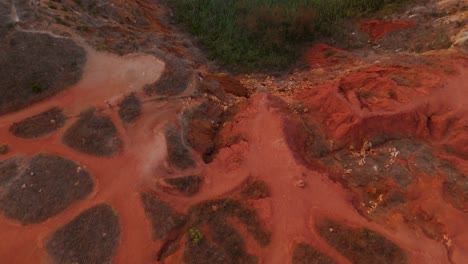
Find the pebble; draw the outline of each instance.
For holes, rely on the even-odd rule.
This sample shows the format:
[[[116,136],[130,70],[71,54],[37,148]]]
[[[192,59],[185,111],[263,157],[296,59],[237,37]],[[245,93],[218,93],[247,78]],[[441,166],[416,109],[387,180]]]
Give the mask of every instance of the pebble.
[[[303,188],[305,187],[305,181],[301,179],[300,179],[296,181],[295,184],[296,187]]]

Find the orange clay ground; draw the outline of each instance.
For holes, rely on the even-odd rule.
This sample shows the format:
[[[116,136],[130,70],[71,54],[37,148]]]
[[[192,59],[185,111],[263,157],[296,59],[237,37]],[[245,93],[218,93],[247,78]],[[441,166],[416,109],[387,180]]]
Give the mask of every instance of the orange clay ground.
[[[87,53],[80,80],[19,110],[6,111],[0,118],[0,263],[389,263],[466,263],[468,255],[468,58],[465,43],[460,42],[467,24],[449,26],[454,35],[450,47],[416,53],[410,44],[395,53],[395,39],[403,41],[410,30],[418,29],[420,18],[359,21],[356,25],[357,34],[369,34],[369,44],[359,49],[348,49],[323,43],[312,44],[301,60],[305,67],[275,77],[264,74],[232,75],[217,73],[191,44],[174,26],[154,17],[167,11],[163,5],[142,1],[115,1],[109,18],[92,22],[110,27],[73,32],[78,23],[91,23],[82,14],[64,23],[46,24],[53,16],[63,17],[65,11],[42,11],[46,6],[28,7],[27,1],[17,1],[15,8],[20,20],[14,31],[40,34],[44,31],[67,35]],[[466,18],[466,4],[450,1],[434,2],[442,19]],[[22,25],[21,19],[32,7],[39,15]],[[127,37],[131,36],[144,52],[128,50]],[[12,5],[3,5],[1,11],[10,17]],[[59,7],[78,8],[70,1],[62,1]],[[144,21],[134,20],[136,10],[140,10]],[[109,22],[114,15],[121,18],[120,23]],[[134,26],[140,35],[129,33]]]

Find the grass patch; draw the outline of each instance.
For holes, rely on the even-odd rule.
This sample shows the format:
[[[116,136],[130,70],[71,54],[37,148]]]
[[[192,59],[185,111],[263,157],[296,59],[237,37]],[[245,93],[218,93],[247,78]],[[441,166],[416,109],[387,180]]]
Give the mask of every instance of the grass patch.
[[[298,0],[294,1],[284,0],[242,0],[238,1],[214,0],[175,0],[169,2],[176,12],[177,19],[188,26],[190,31],[199,37],[202,43],[207,49],[211,58],[220,60],[223,64],[233,69],[240,71],[275,69],[283,68],[295,60],[302,44],[312,40],[318,34],[326,34],[338,30],[341,19],[351,17],[359,17],[376,10],[388,4],[405,1],[403,0]]]
[[[57,9],[57,5],[51,2],[50,1],[47,5],[50,9],[55,9],[53,10]]]

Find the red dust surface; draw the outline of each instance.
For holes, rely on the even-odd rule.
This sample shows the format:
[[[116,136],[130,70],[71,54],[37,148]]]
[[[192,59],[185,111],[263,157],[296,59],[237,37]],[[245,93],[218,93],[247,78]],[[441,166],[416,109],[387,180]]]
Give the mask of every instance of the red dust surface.
[[[25,264],[53,262],[46,251],[47,240],[54,231],[68,223],[83,211],[101,203],[110,204],[118,216],[122,230],[117,252],[111,261],[118,264],[137,263],[183,263],[186,234],[177,234],[183,238],[181,246],[165,259],[159,261],[157,256],[166,240],[152,240],[152,225],[141,203],[140,192],[149,192],[183,215],[195,204],[208,200],[233,196],[249,178],[264,182],[271,193],[267,196],[245,202],[256,211],[265,228],[271,232],[271,242],[263,247],[254,241],[243,226],[232,220],[245,242],[248,253],[258,257],[259,263],[276,264],[290,263],[294,246],[299,243],[306,243],[339,263],[352,263],[347,257],[318,233],[316,224],[330,218],[353,229],[366,228],[377,233],[403,250],[408,263],[435,264],[443,263],[464,264],[468,258],[468,199],[466,195],[468,168],[468,56],[454,51],[417,55],[393,55],[370,65],[353,65],[346,69],[334,70],[335,65],[349,66],[351,53],[318,43],[307,52],[306,59],[310,66],[334,71],[331,79],[323,78],[319,85],[300,89],[290,89],[285,93],[266,88],[254,93],[234,78],[222,75],[200,74],[208,84],[198,83],[179,97],[169,98],[147,98],[141,87],[158,80],[165,67],[163,62],[150,55],[129,55],[121,57],[88,50],[88,61],[83,78],[78,84],[48,99],[11,114],[0,116],[0,144],[7,144],[11,150],[0,159],[18,156],[30,157],[39,153],[49,153],[73,160],[88,170],[94,181],[94,190],[86,199],[74,203],[57,215],[41,223],[24,226],[0,214],[0,262]],[[167,160],[165,128],[182,120],[184,110],[196,106],[207,97],[217,102],[226,97],[232,105],[225,104],[218,109],[225,109],[237,104],[240,110],[231,118],[218,124],[217,148],[211,162],[206,163],[192,150],[197,166],[184,171],[172,168]],[[80,112],[95,106],[98,113],[111,118],[123,143],[118,153],[110,158],[91,156],[65,146],[61,139],[64,131],[73,124]],[[351,173],[344,165],[364,171],[380,144],[391,144],[390,137],[418,141],[429,149],[430,153],[419,160],[400,157],[406,146],[388,151],[384,148],[385,160],[375,166],[385,167],[388,163],[408,164],[408,172],[414,178],[411,186],[398,187],[392,179],[374,180],[365,186],[352,185]],[[18,138],[8,131],[11,124],[47,110],[58,106],[69,117],[63,128],[45,137],[32,140]],[[200,174],[204,180],[199,193],[189,197],[165,190],[161,185],[164,177],[177,177]],[[130,93],[134,93],[142,102],[142,113],[131,125],[120,122],[117,104]],[[414,26],[408,21],[375,21],[364,22],[361,28],[376,40],[389,32]],[[403,201],[380,215],[373,212],[386,209],[383,200],[391,190],[401,191]],[[437,165],[431,173],[417,170],[418,162]],[[193,96],[195,88],[210,93],[199,97]],[[301,73],[310,79],[321,78],[311,72]],[[363,195],[378,197],[366,204]],[[450,175],[441,164],[458,172]],[[214,126],[207,113],[205,122]],[[352,159],[340,164],[342,156]]]
[[[369,20],[361,23],[360,29],[368,34],[374,40],[378,40],[382,38],[390,32],[409,28],[414,27],[415,23],[410,21],[398,20],[391,21],[375,20]]]

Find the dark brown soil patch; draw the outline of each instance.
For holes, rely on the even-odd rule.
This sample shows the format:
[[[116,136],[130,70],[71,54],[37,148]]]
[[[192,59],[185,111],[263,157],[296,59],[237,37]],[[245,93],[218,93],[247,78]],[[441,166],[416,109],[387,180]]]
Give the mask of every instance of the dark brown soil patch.
[[[336,263],[335,261],[328,256],[322,253],[311,246],[305,243],[299,243],[294,247],[292,259],[292,264],[332,264]]]
[[[227,252],[223,249],[210,242],[205,239],[203,239],[196,243],[192,242],[188,239],[184,252],[184,262],[190,264],[202,264],[233,263],[229,259]]]
[[[413,175],[410,173],[408,169],[399,162],[395,162],[391,167],[385,174],[389,176],[390,178],[394,180],[399,187],[404,190],[408,189],[411,185],[413,183],[414,179]]]
[[[210,236],[215,243],[225,250],[231,263],[248,264],[252,263],[253,264],[258,263],[258,258],[254,256],[247,253],[245,243],[243,238],[239,232],[231,225],[227,222],[209,221],[208,224],[210,232]]]
[[[8,145],[4,144],[2,145],[0,145],[0,155],[4,155],[8,153],[10,149]]]
[[[83,212],[70,222],[53,233],[47,242],[46,247],[48,253],[56,263],[87,263],[91,264],[112,263],[112,257],[116,252],[120,241],[121,229],[117,212],[110,206],[106,204],[100,204],[89,209]]]
[[[11,11],[10,5],[9,1],[1,1],[0,4],[0,41],[2,41],[7,35],[8,31],[12,29],[14,25],[12,20],[10,19]]]
[[[133,122],[140,116],[141,112],[141,103],[139,99],[137,98],[135,94],[131,94],[131,95],[125,97],[123,101],[119,104],[119,115],[121,119],[124,123],[131,123]]]
[[[7,183],[12,179],[18,174],[18,170],[20,159],[21,158],[14,157],[3,161],[0,161],[0,186],[2,186]]]
[[[53,37],[47,34],[14,31],[4,39],[0,46],[0,90],[2,95],[0,98],[0,115],[20,109],[30,104],[44,99],[77,82],[81,78],[84,65],[86,61],[86,55],[84,50],[69,39]]]
[[[265,182],[260,180],[256,180],[249,178],[243,185],[242,187],[241,194],[244,198],[253,199],[259,199],[266,198],[271,196],[271,193],[269,188]]]
[[[205,201],[194,206],[189,209],[189,215],[192,226],[203,226],[204,223],[208,223],[211,228],[215,227],[217,225],[225,224],[228,217],[238,219],[245,227],[249,233],[261,246],[265,246],[269,244],[271,239],[271,234],[266,230],[261,222],[258,218],[258,216],[255,210],[248,207],[238,200],[228,199],[219,199],[215,200]]]
[[[191,168],[196,166],[195,162],[190,151],[184,143],[180,132],[177,127],[173,126],[166,127],[165,135],[167,144],[168,158],[169,162],[173,165],[180,169],[186,169]]]
[[[13,123],[9,130],[13,134],[18,137],[27,139],[36,138],[40,137],[45,136],[57,130],[63,126],[67,118],[63,111],[58,108],[54,108],[39,114],[28,118],[18,123]]]
[[[44,221],[62,211],[75,201],[83,199],[93,191],[93,181],[88,172],[72,161],[60,157],[47,154],[38,154],[30,159],[27,165],[19,174],[6,188],[6,192],[0,199],[0,210],[9,218],[14,219],[24,224],[36,223]]]
[[[157,255],[159,260],[163,259],[174,252],[180,246],[182,238],[186,236],[187,240],[184,252],[184,260],[188,263],[217,263],[222,260],[228,263],[258,263],[258,258],[247,253],[245,242],[241,234],[235,227],[236,223],[243,225],[247,231],[262,248],[270,243],[271,235],[261,223],[255,210],[237,200],[227,199],[208,200],[197,204],[189,208],[187,216],[183,216],[175,211],[170,205],[158,200],[150,194],[144,192],[141,197],[147,215],[152,222],[154,239],[164,239],[163,244]],[[201,230],[207,230],[206,234]]]
[[[228,75],[208,75],[210,76],[206,76],[205,84],[209,86],[213,86],[213,88],[220,89],[226,93],[227,93],[240,97],[248,97],[251,95],[246,87],[242,85],[240,81]],[[215,93],[215,95],[219,95],[219,93]],[[207,89],[209,90],[214,90],[212,89]],[[216,97],[220,98],[220,96]],[[208,88],[210,87],[205,87]]]
[[[327,219],[316,224],[316,228],[320,236],[324,239],[339,252],[353,263],[373,263],[386,264],[407,263],[406,253],[395,244],[379,234],[366,228],[352,228],[341,224],[332,220]]]
[[[228,263],[258,263],[258,258],[247,253],[245,242],[241,234],[233,225],[232,221],[237,220],[243,225],[251,236],[263,247],[270,243],[270,233],[266,231],[259,220],[256,212],[239,201],[230,199],[220,199],[216,200],[205,201],[193,206],[189,210],[189,220],[187,226],[191,228],[188,231],[188,240],[184,254],[184,258],[187,263],[219,263],[217,261],[221,259]],[[209,262],[194,262],[190,259],[197,259],[202,256]],[[207,236],[204,236],[201,230],[204,230],[208,230]],[[207,251],[203,253],[202,249]]]
[[[443,189],[445,198],[455,207],[461,210],[466,211],[468,210],[468,177],[458,170],[449,164],[445,162],[442,166],[443,171],[445,172],[446,178]]]
[[[173,229],[184,225],[185,221],[185,217],[183,215],[179,214],[168,204],[155,198],[154,196],[148,193],[142,193],[141,197],[144,209],[147,216],[150,220],[153,228],[153,240],[160,240],[166,237]]]
[[[115,155],[118,151],[121,145],[121,141],[116,128],[112,121],[109,117],[97,115],[93,108],[82,113],[81,114],[79,119],[65,132],[62,141],[68,146],[76,150],[90,155],[110,157]]]
[[[167,183],[176,189],[183,194],[187,195],[188,196],[192,196],[198,193],[200,189],[203,182],[203,177],[192,175],[188,176],[173,178],[166,178],[165,181]]]
[[[350,174],[346,176],[346,180],[349,185],[353,187],[363,187],[372,183],[382,181],[392,181],[402,190],[407,191],[415,181],[413,172],[423,172],[433,175],[436,171],[434,164],[437,164],[437,160],[432,154],[431,149],[420,143],[405,139],[403,140],[393,140],[376,147],[373,147],[365,151],[365,157],[360,154],[363,151],[359,149],[352,151],[346,149],[339,152],[335,155],[336,159],[342,165],[344,170],[350,170]],[[359,164],[361,159],[362,164]]]
[[[190,83],[190,79],[193,73],[188,63],[183,60],[167,54],[167,57],[165,61],[165,68],[163,73],[160,79],[155,83],[144,87],[145,92],[149,95],[159,95],[170,96],[179,94],[185,91]]]

